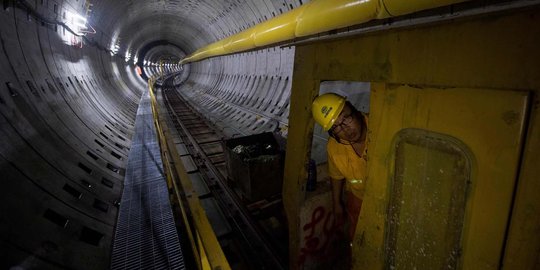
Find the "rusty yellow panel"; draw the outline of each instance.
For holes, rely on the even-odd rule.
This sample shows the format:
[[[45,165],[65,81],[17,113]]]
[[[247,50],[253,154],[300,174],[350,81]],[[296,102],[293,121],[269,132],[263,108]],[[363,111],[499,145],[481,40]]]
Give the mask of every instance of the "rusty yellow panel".
[[[540,27],[527,27],[531,25],[540,25],[540,18],[534,14],[540,13],[540,6],[523,13],[517,13],[504,16],[497,16],[488,20],[480,18],[475,20],[460,20],[453,23],[445,23],[407,28],[396,31],[379,32],[363,35],[350,39],[336,40],[312,45],[315,49],[312,55],[317,63],[313,72],[315,78],[327,80],[348,80],[448,86],[468,86],[504,89],[539,89],[540,83],[540,52],[537,48],[540,43]],[[297,47],[297,52],[305,47]]]
[[[482,89],[417,87],[377,83],[372,86],[370,125],[369,137],[370,141],[369,179],[353,247],[355,269],[379,269],[395,262],[386,254],[388,246],[393,244],[396,250],[413,247],[409,253],[392,254],[404,269],[414,264],[413,260],[430,267],[442,261],[435,259],[420,260],[421,254],[434,254],[440,258],[451,255],[443,253],[452,249],[442,244],[429,246],[426,239],[420,239],[410,236],[416,234],[433,233],[433,241],[442,241],[449,231],[436,226],[455,226],[461,222],[459,249],[452,256],[456,257],[455,269],[498,269],[504,243],[504,238],[511,206],[513,190],[517,175],[528,101],[528,92]],[[440,209],[454,209],[464,197],[462,221],[456,223],[448,222],[444,213],[433,213]],[[399,141],[406,130],[415,130],[420,135],[412,139],[410,144],[399,150]],[[397,206],[405,215],[399,215],[389,221],[415,224],[416,228],[403,223],[401,227],[386,223],[388,215]],[[433,143],[413,143],[422,140],[423,131],[432,141],[441,143],[440,151],[431,151]],[[445,148],[451,142],[461,146],[467,154],[457,154]],[[456,203],[452,207],[441,205],[430,207],[426,204],[431,202],[442,204],[446,202]],[[407,162],[399,162],[401,149],[409,159]],[[456,185],[455,181],[465,181],[468,189],[465,193],[461,184]],[[384,234],[393,228],[396,235],[393,239]],[[411,185],[422,189],[415,192],[405,185]],[[427,218],[442,224],[430,224],[430,220],[424,221],[418,219]],[[396,198],[396,192],[402,193],[397,201],[389,199]],[[415,207],[421,207],[426,214],[419,213]],[[442,193],[438,196],[431,194],[429,190]],[[402,185],[403,189],[395,190],[396,185]],[[448,173],[453,173],[453,177],[443,177]],[[436,184],[420,181],[440,181]]]

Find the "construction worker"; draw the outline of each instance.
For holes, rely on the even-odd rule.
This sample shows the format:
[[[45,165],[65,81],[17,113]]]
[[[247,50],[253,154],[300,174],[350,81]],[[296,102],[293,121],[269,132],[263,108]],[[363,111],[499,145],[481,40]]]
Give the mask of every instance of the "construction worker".
[[[330,136],[327,144],[328,166],[328,173],[331,180],[333,200],[333,210],[337,225],[343,225],[348,218],[348,230],[349,238],[351,242],[353,237],[362,203],[363,193],[365,184],[367,168],[367,118],[363,113],[358,111],[353,105],[342,96],[332,93],[329,93],[318,96],[312,103],[312,113],[314,118]]]

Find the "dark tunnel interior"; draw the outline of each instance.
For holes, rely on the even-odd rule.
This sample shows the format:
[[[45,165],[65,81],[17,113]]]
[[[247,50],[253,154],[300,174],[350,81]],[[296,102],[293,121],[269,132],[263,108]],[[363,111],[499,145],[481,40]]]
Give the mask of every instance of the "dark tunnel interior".
[[[291,201],[303,209],[311,195],[305,195],[308,166],[297,165],[312,160],[317,164],[317,174],[326,163],[326,145],[329,134],[311,120],[311,102],[316,94],[334,91],[344,94],[361,111],[375,118],[369,137],[406,122],[416,129],[423,123],[407,118],[422,114],[421,97],[411,98],[420,91],[430,97],[431,91],[477,88],[525,93],[523,109],[508,110],[501,114],[505,124],[520,122],[520,136],[508,151],[519,155],[512,176],[515,181],[508,185],[506,212],[500,240],[509,251],[497,250],[497,267],[483,263],[479,269],[502,269],[512,252],[530,246],[530,259],[539,255],[540,245],[516,239],[540,228],[540,202],[527,192],[538,187],[533,155],[538,154],[538,88],[538,56],[529,41],[538,42],[536,25],[524,30],[526,22],[538,22],[538,1],[444,1],[415,13],[399,1],[407,12],[393,14],[392,5],[384,6],[383,1],[269,0],[126,0],[3,0],[0,12],[0,178],[0,269],[87,269],[178,268],[152,265],[111,265],[114,243],[121,235],[120,210],[128,204],[142,204],[143,215],[154,215],[155,206],[143,200],[126,198],[127,190],[152,200],[163,199],[174,213],[175,222],[179,222],[185,214],[178,202],[169,204],[168,199],[175,197],[173,184],[165,182],[170,172],[163,165],[175,159],[162,161],[167,142],[161,141],[154,121],[163,121],[175,143],[206,140],[203,146],[175,147],[189,177],[229,180],[233,191],[218,191],[214,182],[204,188],[193,186],[213,226],[213,230],[233,269],[292,269],[298,266],[292,255],[307,249],[289,250],[308,238],[291,241],[290,227],[306,234],[303,215],[292,221],[287,206]],[[265,22],[295,14],[309,4],[320,5],[323,16],[304,19],[323,26],[317,31],[295,36],[277,37],[248,48],[242,39],[233,41],[242,49],[226,51],[220,41],[249,32]],[[236,138],[243,142],[258,142],[271,133],[277,144],[264,145],[265,168],[247,172],[231,168],[231,153],[222,153]],[[358,241],[368,249],[377,241],[389,243],[379,228],[387,221],[388,197],[373,195],[368,199],[379,203],[364,212],[376,217],[368,222]],[[329,27],[340,18],[326,16],[340,8],[330,6],[339,2],[351,6],[373,5],[378,14],[365,13],[365,21]],[[285,180],[274,186],[247,187],[272,196],[263,197],[234,191],[247,188],[229,179],[235,175],[260,173],[259,178],[279,176]],[[257,244],[243,246],[233,241],[232,232],[240,233],[249,244],[251,235],[241,222],[253,225],[270,248],[270,259],[259,259],[247,249],[258,250]],[[197,269],[189,254],[197,254],[196,240],[181,235],[189,229],[176,223],[182,248],[185,269]],[[374,170],[398,170],[389,160],[396,157],[374,147],[369,158]],[[138,172],[162,179],[165,193],[141,186],[126,181]],[[229,214],[216,214],[215,205],[237,205],[244,216],[237,220]],[[201,118],[205,126],[190,126],[170,120],[183,114],[188,122],[195,116]],[[486,168],[496,172],[504,157],[490,148],[484,154],[497,156]],[[467,164],[475,177],[484,169],[481,158],[471,158]],[[400,107],[394,91],[407,91],[411,101]],[[244,205],[226,199],[206,200],[220,192],[241,200]],[[155,171],[129,164],[143,159],[154,167]],[[280,149],[279,161],[268,158],[266,150]],[[459,216],[468,222],[474,205],[468,201],[468,209]],[[199,60],[197,52],[209,45],[212,51]],[[397,138],[389,137],[375,146],[396,144]],[[332,265],[327,261],[319,266],[306,266],[302,269],[323,269]],[[193,208],[190,190],[180,196]],[[391,105],[399,108],[398,116],[389,119]],[[498,26],[510,37],[493,35]],[[151,117],[156,105],[163,118]],[[155,253],[166,252],[164,246],[154,245]],[[330,200],[330,183],[326,187],[324,200]],[[204,139],[184,134],[200,131]],[[468,103],[474,95],[457,112],[469,111]],[[373,248],[369,252],[381,254],[386,250]],[[417,32],[427,37],[415,42]],[[374,190],[390,192],[389,185]],[[158,226],[152,225],[153,234],[160,234]],[[505,51],[526,52],[508,56]],[[494,121],[484,121],[487,131]],[[344,252],[337,244],[334,253]],[[490,107],[474,104],[475,109]],[[513,43],[508,40],[515,36],[519,39]],[[431,106],[442,99],[433,98]],[[153,144],[140,143],[148,138]],[[491,246],[483,241],[480,247]]]
[[[94,1],[70,0],[5,1],[0,12],[0,35],[2,50],[0,69],[2,88],[0,95],[2,144],[1,148],[2,196],[2,269],[18,265],[26,269],[34,267],[84,269],[107,269],[129,151],[140,97],[147,89],[147,77],[161,73],[179,72],[178,80],[188,80],[184,92],[190,95],[204,89],[215,88],[225,92],[233,91],[236,98],[249,96],[249,102],[256,106],[246,109],[230,103],[237,112],[234,116],[212,115],[225,134],[238,136],[276,130],[287,124],[288,102],[291,81],[293,48],[272,48],[179,67],[178,61],[189,52],[279,14],[301,5],[300,1],[273,2],[229,1]],[[212,102],[212,96],[197,95],[190,97],[202,103]],[[137,65],[142,68],[141,77],[136,70]],[[254,113],[264,116],[255,120]]]

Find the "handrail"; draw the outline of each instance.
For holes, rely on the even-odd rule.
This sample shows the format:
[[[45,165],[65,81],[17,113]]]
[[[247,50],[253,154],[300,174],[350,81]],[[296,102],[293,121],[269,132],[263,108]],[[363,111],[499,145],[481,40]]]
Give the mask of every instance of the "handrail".
[[[174,143],[169,134],[169,130],[164,120],[163,116],[159,114],[157,100],[154,94],[154,85],[157,77],[153,75],[148,82],[151,101],[152,112],[160,146],[163,164],[166,174],[168,187],[174,190],[177,202],[180,207],[180,212],[194,255],[197,266],[199,270],[213,269],[230,270],[230,266],[219,243],[206,214],[194,189],[184,166],[177,151]]]
[[[307,36],[367,22],[374,19],[381,19],[408,14],[419,11],[467,1],[469,0],[314,0],[289,11],[238,33],[210,44],[197,50],[180,61],[179,65],[197,61],[211,57],[241,52],[294,39],[294,38]]]

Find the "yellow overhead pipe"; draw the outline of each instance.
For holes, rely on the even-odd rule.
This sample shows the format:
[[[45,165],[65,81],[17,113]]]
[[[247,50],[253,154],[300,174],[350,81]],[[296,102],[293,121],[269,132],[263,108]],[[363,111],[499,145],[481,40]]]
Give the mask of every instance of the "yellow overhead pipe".
[[[468,0],[314,0],[264,22],[251,27],[245,30],[199,49],[180,61],[181,64],[197,61],[210,57],[240,52],[301,37],[359,24],[375,19],[382,19],[390,17],[403,15],[427,9],[463,2]]]

